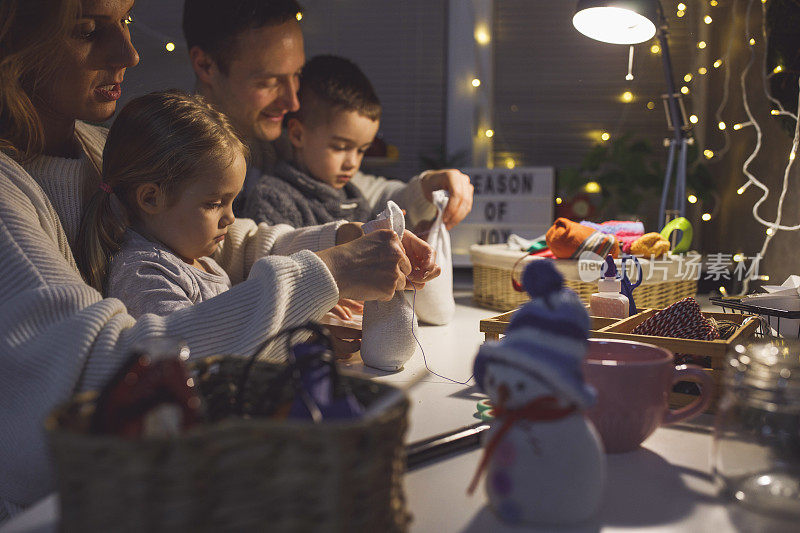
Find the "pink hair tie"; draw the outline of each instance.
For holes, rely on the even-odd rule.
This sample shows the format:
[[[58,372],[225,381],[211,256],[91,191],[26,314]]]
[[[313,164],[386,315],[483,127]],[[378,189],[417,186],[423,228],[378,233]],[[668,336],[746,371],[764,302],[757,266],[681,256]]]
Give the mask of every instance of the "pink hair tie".
[[[105,182],[101,182],[98,187],[105,192],[109,194],[112,194],[112,189],[109,184]]]

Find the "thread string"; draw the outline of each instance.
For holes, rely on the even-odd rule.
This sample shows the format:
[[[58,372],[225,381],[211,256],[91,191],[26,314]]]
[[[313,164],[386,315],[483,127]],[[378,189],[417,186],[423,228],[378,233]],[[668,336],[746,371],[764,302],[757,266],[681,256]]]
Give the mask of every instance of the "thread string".
[[[425,367],[430,373],[441,378],[456,384],[462,385],[466,385],[474,378],[474,372],[465,382],[458,381],[433,371],[428,365],[424,349],[414,330],[415,303],[417,292],[416,286],[412,285],[412,287],[414,292],[412,300],[412,310],[411,329],[412,335],[420,349],[422,354]]]

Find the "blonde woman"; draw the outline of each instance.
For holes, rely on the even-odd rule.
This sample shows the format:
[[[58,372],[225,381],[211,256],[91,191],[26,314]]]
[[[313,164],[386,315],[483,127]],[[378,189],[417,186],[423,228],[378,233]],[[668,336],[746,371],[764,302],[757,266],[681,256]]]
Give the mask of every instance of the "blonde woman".
[[[162,317],[148,315],[136,321],[117,298],[105,298],[82,279],[73,252],[86,202],[101,184],[100,172],[106,130],[85,123],[106,121],[114,112],[126,70],[139,62],[128,31],[133,0],[0,0],[0,280],[0,522],[54,489],[42,426],[45,414],[76,391],[101,388],[136,342],[146,337],[165,334],[186,339],[195,358],[221,352],[250,355],[268,336],[288,326],[319,318],[342,297],[357,299],[387,298],[406,285],[406,274],[420,283],[438,274],[430,249],[407,235],[401,242],[389,232],[360,237],[360,228],[338,223],[295,231],[287,226],[269,227],[241,219],[228,226],[225,241],[214,257],[235,286],[223,295]]]

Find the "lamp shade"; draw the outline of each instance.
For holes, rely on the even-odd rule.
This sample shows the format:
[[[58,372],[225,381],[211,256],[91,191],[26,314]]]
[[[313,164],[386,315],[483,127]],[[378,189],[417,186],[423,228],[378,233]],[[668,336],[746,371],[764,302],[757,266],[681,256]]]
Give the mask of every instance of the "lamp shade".
[[[615,44],[636,44],[649,40],[655,35],[659,18],[659,0],[580,0],[573,18],[573,24],[578,31],[591,38],[600,41]]]

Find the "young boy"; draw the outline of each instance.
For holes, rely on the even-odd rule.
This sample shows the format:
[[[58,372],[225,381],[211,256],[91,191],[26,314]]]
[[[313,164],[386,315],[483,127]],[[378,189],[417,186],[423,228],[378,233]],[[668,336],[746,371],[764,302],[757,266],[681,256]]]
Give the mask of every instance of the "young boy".
[[[408,184],[361,174],[359,168],[364,154],[371,144],[378,130],[381,113],[381,105],[370,82],[359,68],[349,60],[334,56],[325,55],[312,58],[303,66],[298,97],[301,105],[299,111],[288,115],[287,130],[293,153],[291,161],[279,161],[269,175],[262,176],[246,199],[243,216],[271,224],[285,223],[297,227],[323,224],[334,220],[367,221],[384,209],[387,199],[394,199],[408,210],[411,219],[427,218],[434,212],[425,192],[425,173],[412,179]]]

